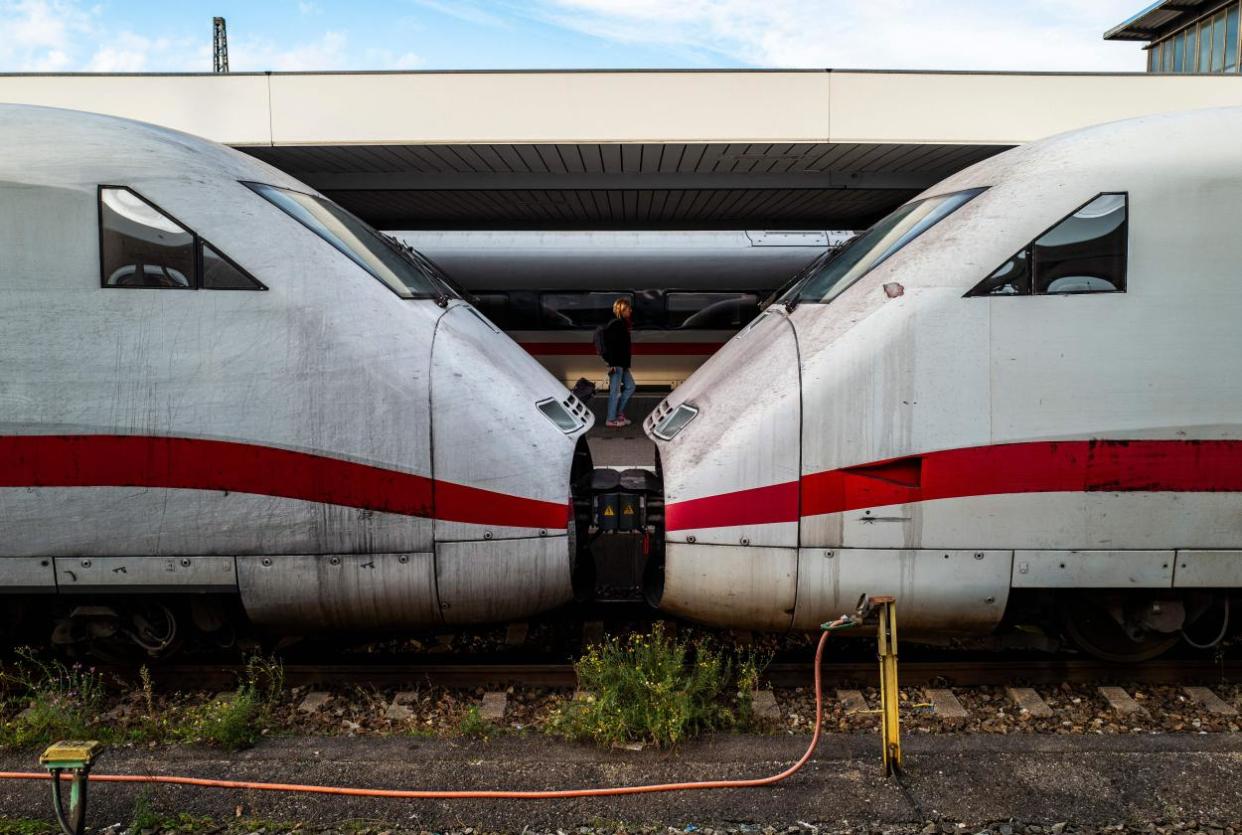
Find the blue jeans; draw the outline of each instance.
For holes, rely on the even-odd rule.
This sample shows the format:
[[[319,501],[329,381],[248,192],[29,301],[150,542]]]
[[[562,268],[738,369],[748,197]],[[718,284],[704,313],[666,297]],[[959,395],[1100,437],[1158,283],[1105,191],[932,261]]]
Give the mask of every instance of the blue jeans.
[[[635,390],[636,385],[629,368],[619,368],[614,371],[609,371],[610,385],[607,420],[612,421],[617,419],[619,415],[624,413],[624,410]]]

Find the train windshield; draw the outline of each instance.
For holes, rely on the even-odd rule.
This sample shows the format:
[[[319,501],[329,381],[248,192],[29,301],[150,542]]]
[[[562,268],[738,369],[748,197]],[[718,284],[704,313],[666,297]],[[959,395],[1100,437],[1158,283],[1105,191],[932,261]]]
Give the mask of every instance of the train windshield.
[[[324,198],[259,183],[244,183],[251,189],[287,213],[404,298],[440,298],[457,295],[451,288],[438,281],[435,276],[401,247],[340,206]]]
[[[829,302],[872,269],[878,266],[924,232],[968,202],[985,189],[977,188],[928,198],[903,205],[858,237],[832,257],[822,259],[778,300],[787,304]]]

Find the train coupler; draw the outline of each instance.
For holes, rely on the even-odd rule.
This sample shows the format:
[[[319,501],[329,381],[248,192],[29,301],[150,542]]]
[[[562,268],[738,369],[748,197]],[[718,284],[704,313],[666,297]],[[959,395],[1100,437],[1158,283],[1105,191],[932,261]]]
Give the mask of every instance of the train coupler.
[[[590,488],[592,504],[591,528],[595,532],[607,534],[648,533],[663,523],[662,485],[658,476],[648,470],[636,468],[619,471],[608,468],[596,468],[592,474]]]
[[[103,753],[104,745],[97,741],[60,741],[50,746],[39,758],[39,763],[49,771],[51,778],[52,798],[56,820],[64,835],[83,835],[85,828],[90,770],[98,756]],[[70,799],[67,817],[62,798],[62,777],[65,773],[70,776]]]

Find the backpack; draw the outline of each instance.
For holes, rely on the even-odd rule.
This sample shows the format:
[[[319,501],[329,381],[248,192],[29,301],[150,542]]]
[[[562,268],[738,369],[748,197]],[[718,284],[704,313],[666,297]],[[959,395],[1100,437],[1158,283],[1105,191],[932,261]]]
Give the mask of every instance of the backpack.
[[[605,324],[597,327],[594,332],[593,336],[593,340],[595,351],[603,359],[605,352],[605,330],[609,325]]]
[[[585,378],[580,378],[575,384],[571,390],[573,395],[584,404],[587,404],[593,397],[597,390],[595,384]]]

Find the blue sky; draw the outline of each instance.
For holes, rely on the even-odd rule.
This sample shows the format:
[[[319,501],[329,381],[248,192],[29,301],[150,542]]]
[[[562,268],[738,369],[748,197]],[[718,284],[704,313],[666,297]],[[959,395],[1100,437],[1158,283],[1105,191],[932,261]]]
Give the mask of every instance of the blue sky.
[[[249,0],[0,0],[0,72],[69,71],[209,71],[211,66],[211,17],[222,14],[228,21],[231,69],[240,70],[824,67],[982,70],[1141,71],[1143,54],[1137,45],[1102,42],[1102,32],[1138,11],[1148,0],[621,0]]]

